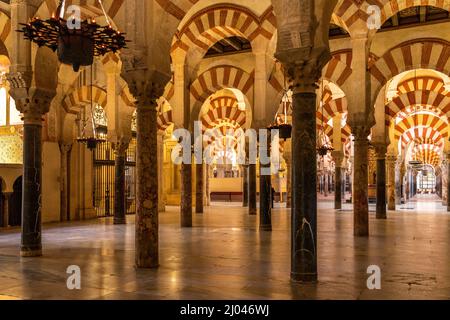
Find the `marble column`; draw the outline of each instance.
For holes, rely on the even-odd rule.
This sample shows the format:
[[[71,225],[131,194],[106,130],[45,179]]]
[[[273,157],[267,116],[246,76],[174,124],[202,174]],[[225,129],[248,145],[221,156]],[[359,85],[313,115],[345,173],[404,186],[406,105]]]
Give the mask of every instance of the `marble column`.
[[[12,194],[13,193],[5,193],[7,192],[3,193],[3,220],[2,222],[4,227],[7,227],[9,224],[9,215],[10,201]]]
[[[316,96],[315,89],[313,85],[315,81],[311,81],[309,90],[305,91],[301,90],[294,90],[293,99],[293,111],[292,115],[293,119],[292,156],[292,196],[291,259],[291,280],[301,282],[313,282],[317,281],[317,201],[316,184],[317,178],[316,155]]]
[[[182,228],[188,228],[192,227],[192,163],[182,163],[180,173],[181,171],[181,206],[180,210],[181,220],[180,218]]]
[[[163,173],[164,169],[164,132],[160,131],[158,131],[158,143],[157,141],[158,153],[157,157],[158,159],[158,182],[159,180],[158,189],[158,211],[161,212],[165,212],[166,202],[167,202],[165,190],[165,177],[164,179],[165,174]]]
[[[249,164],[248,172],[249,172],[248,196],[249,198],[249,207],[248,205],[250,215],[256,215],[257,213],[257,190],[256,185],[257,181],[256,170],[256,164]]]
[[[42,189],[42,113],[29,111],[24,113],[23,138],[23,180],[22,203],[22,229],[21,252],[21,256],[26,257],[34,257],[42,255],[42,248],[41,213],[42,205],[41,201]]]
[[[205,164],[205,204],[206,206],[210,206],[210,189],[209,184],[210,170],[210,166],[207,164]]]
[[[196,207],[195,212],[199,214],[203,213],[204,211],[204,205],[203,201],[204,197],[203,198],[204,188],[203,190],[204,182],[204,178],[203,174],[204,174],[203,164],[196,164],[196,199],[195,204],[196,202]]]
[[[354,220],[354,236],[368,236],[369,234],[368,196],[368,139],[369,131],[365,126],[360,127],[354,126],[352,130],[354,134],[354,188],[353,192],[354,200],[353,198]]]
[[[390,155],[387,156],[388,179],[388,210],[392,210],[392,211],[396,209],[396,185],[395,180],[396,164],[396,160],[397,160],[396,156]]]
[[[159,266],[159,244],[158,235],[159,231],[158,210],[158,179],[157,156],[157,107],[156,100],[152,100],[138,105],[136,118],[137,122],[137,137],[136,168],[137,185],[136,192],[136,253],[135,260],[137,268],[153,268]]]
[[[376,148],[376,195],[377,199],[376,202],[376,219],[387,219],[386,200],[386,157],[387,147],[384,145],[377,145]]]
[[[248,174],[249,170],[248,169],[248,165],[244,165],[242,166],[243,180],[243,207],[248,207],[248,185]]]
[[[115,181],[114,204],[114,224],[126,224],[126,204],[125,191],[126,187],[125,178],[126,154],[129,144],[129,139],[121,138],[117,141],[112,144],[115,155]]]
[[[272,210],[271,200],[272,200],[271,192],[272,188],[271,179],[271,175],[267,174],[268,169],[270,172],[270,164],[260,164],[260,208],[260,224],[259,229],[265,231],[272,231],[272,224],[271,220]]]
[[[286,157],[286,208],[291,208],[292,206],[292,182],[291,184],[292,178],[292,165],[290,157],[291,156],[289,153],[289,157]]]
[[[70,155],[72,148],[72,143],[67,143],[61,142],[59,143],[60,153],[60,221],[66,221],[70,220],[70,209],[68,205],[69,201],[69,196],[68,192],[69,186],[69,177],[70,173],[68,172],[68,168],[70,161]]]
[[[333,157],[335,164],[335,178],[334,203],[334,207],[337,211],[338,210],[342,209],[342,170],[343,152],[339,151],[334,151],[333,153]]]

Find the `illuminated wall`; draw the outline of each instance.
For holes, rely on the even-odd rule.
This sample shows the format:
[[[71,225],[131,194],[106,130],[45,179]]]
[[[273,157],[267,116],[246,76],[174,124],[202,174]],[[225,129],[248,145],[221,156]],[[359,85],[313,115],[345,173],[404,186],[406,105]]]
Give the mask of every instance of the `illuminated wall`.
[[[22,164],[22,157],[23,143],[21,138],[19,135],[12,133],[6,135],[0,131],[0,164]]]

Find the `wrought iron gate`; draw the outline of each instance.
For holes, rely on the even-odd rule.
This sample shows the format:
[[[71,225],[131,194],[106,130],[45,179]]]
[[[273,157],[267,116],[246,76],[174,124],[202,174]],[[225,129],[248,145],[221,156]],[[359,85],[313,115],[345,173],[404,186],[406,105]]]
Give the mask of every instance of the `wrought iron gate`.
[[[114,151],[110,142],[103,142],[98,145],[94,152],[94,157],[93,161],[94,165],[94,181],[93,196],[94,206],[98,217],[114,216],[114,207],[115,187],[114,183],[115,177],[115,156]],[[136,142],[134,137],[130,143],[127,153],[125,172],[125,179],[126,183],[125,188],[125,194],[127,214],[135,214],[136,207],[135,198],[135,178],[136,156]]]

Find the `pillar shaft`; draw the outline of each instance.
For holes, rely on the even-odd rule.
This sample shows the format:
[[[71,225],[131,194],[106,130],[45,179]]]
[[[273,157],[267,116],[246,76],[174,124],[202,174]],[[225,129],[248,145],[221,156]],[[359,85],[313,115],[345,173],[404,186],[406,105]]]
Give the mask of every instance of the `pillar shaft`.
[[[335,204],[334,206],[336,210],[338,210],[342,209],[342,168],[337,166],[335,168],[335,195],[334,200]]]
[[[3,210],[2,225],[3,227],[7,227],[9,224],[10,198],[11,200],[12,193],[3,193]]]
[[[384,158],[377,158],[377,162],[376,191],[377,191],[376,214],[377,219],[387,219],[386,212],[386,162]]]
[[[22,207],[22,228],[21,251],[22,256],[27,257],[42,256],[41,231],[41,220],[42,168],[42,124],[36,121],[29,123],[25,120],[23,127],[23,176]]]
[[[248,196],[249,198],[249,214],[252,215],[256,215],[257,213],[257,191],[256,184],[257,180],[256,173],[256,164],[249,164],[248,172],[249,172]]]
[[[181,206],[180,210],[181,218],[181,227],[192,227],[192,164],[182,163],[181,166]]]
[[[244,165],[242,166],[243,178],[243,207],[248,207],[249,200],[248,197],[248,188],[249,190],[248,181],[248,173],[249,175],[248,165]]]
[[[447,196],[447,211],[450,212],[450,158],[448,155],[447,158],[447,180],[446,178],[447,186],[447,190],[446,188]]]
[[[292,206],[292,162],[290,158],[286,162],[286,206],[287,208],[291,208]],[[288,157],[291,157],[290,153]]]
[[[354,149],[354,188],[353,192],[354,200],[353,198],[354,218],[354,236],[368,236],[369,232],[368,200],[368,135],[366,130],[357,128],[357,130],[354,130],[355,134]]]
[[[120,141],[113,144],[114,149],[115,153],[115,183],[114,206],[114,224],[126,224],[126,207],[125,188],[126,190],[125,181],[126,152],[128,148],[128,141]]]
[[[272,231],[271,212],[272,208],[271,203],[272,198],[271,193],[272,188],[271,181],[271,175],[268,175],[266,171],[269,170],[270,172],[270,164],[266,165],[260,164],[260,230],[268,231]]]
[[[68,170],[70,159],[70,153],[72,148],[72,144],[59,143],[61,159],[60,160],[60,221],[66,221],[70,220],[70,209],[68,204],[69,196],[68,190],[69,188],[69,174]]]
[[[204,199],[203,195],[204,191],[203,189],[204,185],[204,173],[203,164],[196,164],[196,202],[195,200],[196,206],[196,213],[203,213],[204,211],[204,205],[203,201]]]
[[[317,179],[316,156],[316,94],[311,92],[302,92],[293,94],[293,127],[292,150],[292,226],[291,233],[292,241],[291,254],[292,258],[291,263],[291,279],[294,281],[306,281],[308,282],[317,280],[317,204],[316,183]]]
[[[137,267],[142,268],[151,268],[159,266],[158,219],[158,180],[157,157],[157,121],[156,102],[149,107],[138,106],[137,111],[137,152],[136,156],[137,160],[136,167],[137,186],[136,199],[136,254],[135,258]]]
[[[395,210],[396,208],[396,186],[395,179],[396,161],[396,157],[394,156],[388,156],[387,160],[388,172],[388,210]]]

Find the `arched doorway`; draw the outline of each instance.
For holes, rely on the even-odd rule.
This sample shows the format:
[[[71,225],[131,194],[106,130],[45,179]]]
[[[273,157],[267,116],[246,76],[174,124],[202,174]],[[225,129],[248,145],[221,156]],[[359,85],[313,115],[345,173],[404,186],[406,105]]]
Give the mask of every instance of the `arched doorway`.
[[[19,226],[21,225],[22,215],[22,176],[18,177],[20,178],[17,178],[13,185],[13,193],[11,196],[9,210],[9,225],[12,226]]]

